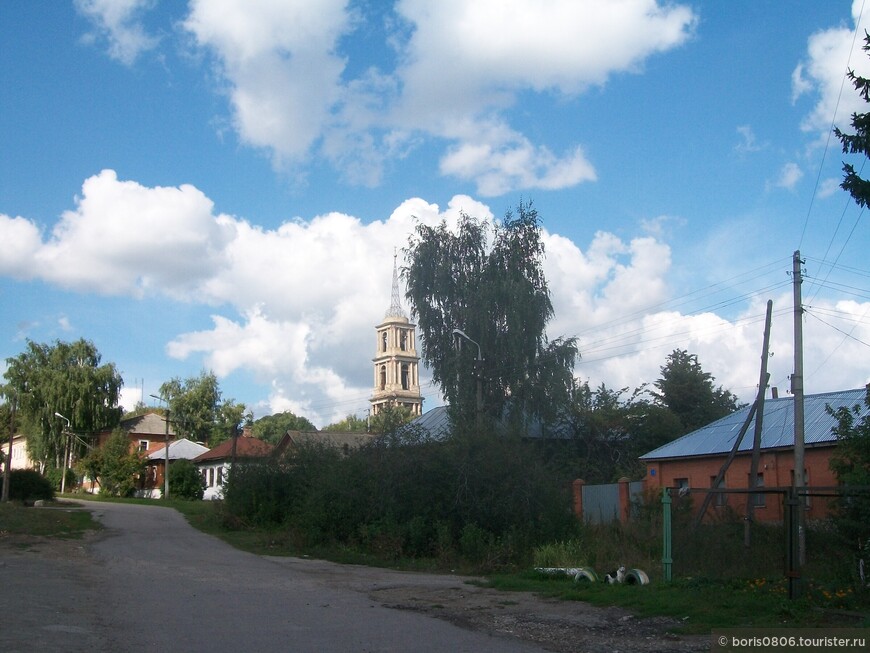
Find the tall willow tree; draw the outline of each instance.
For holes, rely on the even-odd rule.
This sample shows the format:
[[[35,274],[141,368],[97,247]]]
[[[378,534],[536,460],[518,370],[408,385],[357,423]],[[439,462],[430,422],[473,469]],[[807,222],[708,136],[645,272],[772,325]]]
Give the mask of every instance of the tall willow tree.
[[[93,343],[82,338],[71,343],[58,341],[50,345],[28,341],[26,350],[17,357],[7,358],[5,395],[16,402],[31,455],[43,465],[61,467],[65,448],[65,422],[54,414],[59,413],[70,420],[72,431],[82,437],[117,425],[120,419],[119,394],[124,382],[113,363],[101,364],[101,356]],[[84,444],[76,437],[72,442],[74,454],[81,454]]]
[[[435,227],[418,224],[405,251],[408,263],[403,272],[407,285],[407,298],[418,321],[422,342],[421,355],[450,404],[454,420],[472,421],[475,417],[478,381],[482,389],[484,414],[491,418],[521,422],[535,417],[547,421],[555,417],[556,411],[567,403],[572,383],[572,367],[578,354],[575,338],[547,339],[546,328],[554,313],[542,265],[544,250],[538,213],[530,204],[519,203],[516,214],[508,212],[502,222],[494,225],[463,213],[455,231],[443,221]],[[481,348],[456,335],[457,328]]]

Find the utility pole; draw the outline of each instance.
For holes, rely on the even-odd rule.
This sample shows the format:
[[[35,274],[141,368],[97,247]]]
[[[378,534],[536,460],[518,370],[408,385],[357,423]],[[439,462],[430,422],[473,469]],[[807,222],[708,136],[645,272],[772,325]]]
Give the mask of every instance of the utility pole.
[[[792,271],[793,283],[794,354],[794,371],[791,378],[791,389],[794,399],[794,475],[793,484],[798,504],[798,551],[799,565],[804,565],[806,561],[805,534],[805,481],[804,472],[805,468],[804,457],[805,442],[804,437],[804,391],[802,325],[803,311],[801,290],[802,278],[800,253],[798,249],[793,255],[793,267]]]
[[[150,396],[153,398],[166,403],[165,418],[165,452],[164,475],[164,485],[163,498],[168,500],[169,496],[169,447],[170,443],[169,436],[170,412],[169,403],[169,399],[164,397],[151,394]]]
[[[759,391],[757,397],[757,406],[749,482],[749,488],[753,490],[757,488],[758,482],[758,470],[760,459],[760,448],[763,425],[764,403],[769,375],[767,371],[769,354],[769,347],[773,300],[768,300],[767,304],[759,383]],[[744,546],[749,548],[751,525],[754,519],[754,513],[756,494],[749,494],[747,498],[746,515],[744,526]]]

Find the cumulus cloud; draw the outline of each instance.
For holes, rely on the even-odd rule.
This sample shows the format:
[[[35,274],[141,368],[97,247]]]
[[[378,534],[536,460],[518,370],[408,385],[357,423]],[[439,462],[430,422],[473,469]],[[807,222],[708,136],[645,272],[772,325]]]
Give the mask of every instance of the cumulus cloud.
[[[402,247],[418,221],[432,226],[443,219],[454,228],[462,211],[491,222],[496,218],[488,206],[472,197],[457,194],[444,207],[416,197],[402,202],[386,219],[365,223],[353,216],[336,212],[289,220],[274,229],[263,229],[238,217],[217,213],[211,200],[193,186],[151,187],[120,179],[108,169],[84,182],[81,196],[45,236],[27,219],[0,216],[0,240],[23,248],[7,247],[0,252],[0,271],[5,276],[34,279],[78,291],[141,297],[158,293],[178,301],[210,305],[212,321],[175,335],[166,345],[166,355],[178,360],[195,359],[222,378],[244,374],[269,390],[261,406],[253,406],[257,414],[290,409],[322,425],[367,408],[373,382],[371,360],[376,345],[374,328],[389,306],[394,247]],[[744,311],[727,317],[711,309],[687,310],[673,298],[670,245],[656,234],[624,239],[602,230],[584,245],[545,229],[545,269],[556,314],[549,336],[577,336],[582,357],[576,370],[579,377],[616,388],[655,381],[668,353],[678,346],[698,354],[705,369],[747,401],[754,394],[766,296],[755,298]],[[835,304],[816,298],[809,314],[821,317],[807,321],[805,363],[820,391],[841,388],[842,378],[867,378],[861,366],[870,336],[870,303],[854,301]],[[790,293],[777,295],[771,373],[780,385],[790,372]],[[437,388],[427,394],[437,404]]]
[[[200,191],[190,185],[148,188],[132,181],[120,181],[113,170],[105,170],[85,181],[75,209],[64,212],[47,241],[34,248],[32,231],[9,225],[0,224],[0,228],[11,227],[12,235],[23,240],[33,254],[28,276],[38,277],[64,287],[107,294],[140,296],[148,292],[160,292],[176,298],[187,298],[204,279],[211,277],[222,259],[224,247],[233,234],[231,220],[212,215],[213,203]]]
[[[86,41],[94,42],[104,39],[108,44],[108,55],[126,65],[132,65],[141,54],[156,47],[159,40],[147,33],[140,21],[142,13],[153,6],[155,0],[73,0],[77,11],[93,23],[95,30],[84,37]]]
[[[424,138],[447,144],[440,166],[442,173],[475,182],[480,195],[493,196],[513,190],[564,188],[595,179],[595,172],[579,144],[569,144],[563,153],[533,142],[510,126],[509,111],[518,93],[527,91],[575,96],[590,86],[604,84],[612,74],[640,71],[648,57],[678,47],[690,38],[698,18],[688,6],[649,0],[591,1],[555,0],[543,5],[532,0],[520,0],[508,5],[490,0],[480,2],[399,0],[385,17],[342,0],[313,3],[279,3],[244,0],[193,0],[183,25],[199,47],[213,54],[225,82],[236,129],[243,143],[269,151],[277,168],[299,167],[312,157],[325,157],[353,183],[379,184],[385,162],[404,155]],[[343,52],[343,38],[362,26],[381,33],[395,52],[394,61],[379,67],[359,51]]]
[[[870,75],[870,61],[862,48],[864,44],[863,33],[870,28],[870,12],[862,12],[864,0],[853,0],[852,9],[853,24],[818,31],[808,38],[806,58],[797,65],[792,74],[792,93],[794,101],[806,94],[815,96],[815,104],[802,123],[804,131],[827,132],[833,122],[842,129],[848,129],[851,113],[863,111],[861,98],[844,78],[848,70],[854,70],[858,75],[865,76]]]

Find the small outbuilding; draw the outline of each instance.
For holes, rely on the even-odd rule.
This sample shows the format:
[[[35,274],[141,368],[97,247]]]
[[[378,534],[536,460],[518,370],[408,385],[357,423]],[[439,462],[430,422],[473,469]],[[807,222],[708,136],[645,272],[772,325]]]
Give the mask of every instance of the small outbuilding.
[[[264,459],[271,455],[274,449],[273,445],[262,440],[250,436],[250,431],[246,431],[241,437],[224,441],[215,447],[197,456],[193,461],[201,473],[205,486],[203,498],[207,500],[223,498],[223,486],[229,471],[234,463],[238,465]]]
[[[645,491],[657,491],[664,487],[696,490],[711,487],[733,447],[750,411],[750,407],[746,407],[639,457],[646,464]],[[836,435],[831,431],[838,423],[826,408],[859,407],[857,421],[870,412],[864,401],[867,388],[804,396],[804,486],[820,488],[837,486],[837,480],[830,467],[830,459],[837,445]],[[758,488],[791,487],[794,481],[794,397],[765,399],[763,414],[757,482]],[[750,424],[719,488],[748,489],[754,436],[754,424]],[[778,521],[783,519],[782,501],[765,494],[754,494],[754,517],[761,521]],[[729,506],[739,511],[745,510],[748,495],[721,493],[712,505],[719,509]],[[810,497],[807,501],[807,517],[821,518],[827,515],[828,502]]]

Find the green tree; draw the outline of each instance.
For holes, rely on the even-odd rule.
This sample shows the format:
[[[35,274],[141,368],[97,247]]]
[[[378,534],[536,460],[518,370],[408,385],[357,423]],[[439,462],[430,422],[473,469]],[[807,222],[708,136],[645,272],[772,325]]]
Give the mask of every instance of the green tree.
[[[455,234],[444,221],[436,227],[418,225],[405,251],[410,264],[402,271],[407,283],[407,297],[418,320],[422,342],[422,357],[449,402],[454,420],[470,422],[475,417],[477,385],[480,379],[485,413],[494,420],[508,416],[516,422],[536,417],[551,421],[568,400],[573,381],[572,370],[577,354],[575,338],[547,340],[546,327],[554,313],[542,267],[544,248],[538,214],[531,204],[520,203],[516,216],[509,211],[502,222],[490,228],[486,222],[462,213]],[[457,339],[454,330],[460,329],[479,345],[483,363],[478,362],[478,348]]]
[[[385,405],[378,413],[370,419],[369,432],[382,435],[395,433],[402,426],[413,420],[410,408],[399,406]]]
[[[349,432],[360,432],[365,433],[368,429],[368,424],[366,419],[358,417],[354,415],[349,415],[344,419],[326,426],[321,430],[326,431]]]
[[[847,490],[849,486],[870,486],[870,412],[859,419],[861,408],[858,404],[852,407],[842,406],[835,409],[827,405],[827,412],[836,418],[837,424],[832,430],[837,438],[837,446],[830,460],[830,466],[836,475],[838,480]],[[870,497],[865,493],[846,497],[838,503],[836,510],[836,520],[838,528],[852,542],[860,540],[863,545],[870,546]],[[870,409],[870,384],[868,384],[864,402]]]
[[[94,479],[100,484],[101,494],[117,497],[124,497],[131,496],[135,490],[138,477],[145,472],[145,461],[142,455],[138,452],[130,450],[130,442],[127,432],[120,428],[115,428],[102,447],[92,449],[77,465],[79,473]]]
[[[834,128],[834,133],[841,143],[844,153],[870,155],[870,113],[852,113],[851,125],[854,130],[853,134],[844,133],[838,128]],[[857,173],[853,165],[843,162],[844,179],[840,186],[849,193],[858,205],[866,208],[870,203],[870,181],[864,179]],[[849,70],[848,76],[856,90],[865,102],[870,102],[870,79],[855,74],[854,70]],[[870,52],[870,35],[865,31],[865,43],[862,49],[866,52]]]
[[[50,345],[28,341],[25,351],[16,357],[6,359],[7,367],[5,374],[7,381],[6,396],[16,396],[18,409],[27,438],[29,451],[33,457],[44,465],[61,468],[67,439],[65,431],[66,423],[55,415],[59,413],[71,421],[71,429],[78,434],[89,434],[117,425],[120,418],[118,400],[123,381],[113,363],[101,364],[101,356],[92,342],[81,339],[71,343],[56,341]],[[80,453],[83,446],[79,438],[71,438],[74,455]]]
[[[252,429],[252,435],[257,438],[276,445],[283,437],[286,432],[291,430],[300,431],[316,431],[316,428],[307,418],[295,415],[292,411],[286,411],[281,413],[265,416],[253,422]]]
[[[175,432],[194,441],[207,442],[212,447],[230,438],[244,419],[245,406],[230,399],[222,400],[222,393],[216,375],[212,372],[202,371],[199,376],[182,379],[175,377],[160,386],[159,393],[168,403],[171,413],[170,418],[175,427]]]
[[[659,404],[665,406],[679,418],[682,428],[680,435],[693,431],[733,412],[740,407],[737,397],[728,390],[714,386],[714,377],[703,370],[697,356],[676,348],[667,358],[666,364],[660,368],[661,376],[655,383],[658,392],[653,391],[652,395]]]
[[[204,492],[204,482],[200,473],[192,461],[185,459],[181,459],[172,462],[169,468],[169,484],[172,492],[172,496],[183,499],[196,500],[202,499]]]

